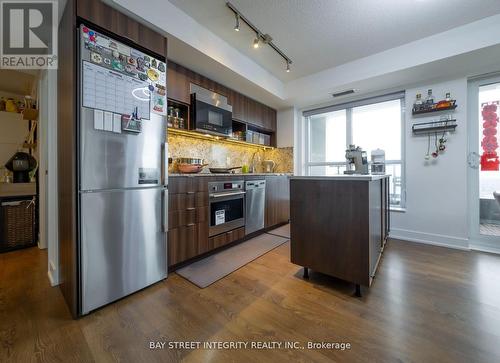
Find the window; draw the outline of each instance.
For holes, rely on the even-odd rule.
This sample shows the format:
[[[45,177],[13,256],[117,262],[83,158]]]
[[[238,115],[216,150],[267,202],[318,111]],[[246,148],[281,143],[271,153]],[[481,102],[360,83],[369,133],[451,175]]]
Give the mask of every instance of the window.
[[[391,174],[390,185],[390,201],[392,207],[404,207],[404,192],[405,188],[404,173],[403,143],[404,131],[404,97],[402,93],[372,99],[305,112],[306,122],[306,175],[334,175],[343,174],[347,167],[345,157],[345,151],[349,144],[354,144],[363,148],[367,152],[369,160],[372,151],[378,148],[385,150],[386,162],[386,173]]]

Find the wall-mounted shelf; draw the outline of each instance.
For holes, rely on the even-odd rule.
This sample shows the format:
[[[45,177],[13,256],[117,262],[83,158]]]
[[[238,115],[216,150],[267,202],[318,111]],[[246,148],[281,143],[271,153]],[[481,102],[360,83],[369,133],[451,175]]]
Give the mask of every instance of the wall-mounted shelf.
[[[274,149],[274,147],[246,142],[244,141],[236,140],[229,138],[225,138],[220,136],[216,136],[208,134],[205,134],[194,131],[189,131],[181,129],[173,128],[168,127],[168,134],[174,135],[178,135],[197,139],[215,142],[219,143],[232,144],[243,146],[251,147],[261,149]]]
[[[432,113],[447,111],[451,111],[455,110],[458,106],[459,105],[454,104],[451,106],[447,107],[435,108],[420,110],[412,110],[412,115],[416,116],[417,115],[427,114]]]
[[[440,132],[450,132],[455,131],[456,127],[457,127],[457,123],[456,119],[451,119],[449,120],[437,121],[431,122],[417,123],[412,126],[412,130],[413,134],[428,134]]]

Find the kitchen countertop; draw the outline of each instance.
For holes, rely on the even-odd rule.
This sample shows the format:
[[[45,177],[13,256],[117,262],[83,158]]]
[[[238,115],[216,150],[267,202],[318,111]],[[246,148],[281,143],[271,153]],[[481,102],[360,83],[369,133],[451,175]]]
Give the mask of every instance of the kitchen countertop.
[[[382,179],[390,177],[387,173],[386,175],[346,175],[324,176],[292,176],[291,179],[317,180],[331,180],[354,181],[373,181]]]
[[[36,183],[0,183],[0,197],[26,196],[36,195]]]
[[[167,176],[172,177],[216,177],[223,176],[221,177],[228,176],[233,177],[256,176],[291,176],[294,174],[288,173],[218,173],[220,174],[212,173],[202,173],[190,174],[176,173],[172,173]]]

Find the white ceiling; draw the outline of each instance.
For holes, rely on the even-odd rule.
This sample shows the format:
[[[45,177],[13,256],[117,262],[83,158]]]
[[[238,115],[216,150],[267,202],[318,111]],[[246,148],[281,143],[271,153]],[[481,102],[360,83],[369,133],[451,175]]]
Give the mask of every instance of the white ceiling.
[[[251,45],[255,35],[243,23],[240,32],[234,32],[234,15],[225,5],[226,0],[168,0],[173,4],[242,53],[248,56],[281,80],[288,81],[302,77],[438,33],[496,14],[500,13],[500,0],[377,0],[230,0],[240,11],[264,33],[269,33],[274,39],[275,44],[293,60],[292,72],[286,73],[283,59],[266,45],[254,50]]]

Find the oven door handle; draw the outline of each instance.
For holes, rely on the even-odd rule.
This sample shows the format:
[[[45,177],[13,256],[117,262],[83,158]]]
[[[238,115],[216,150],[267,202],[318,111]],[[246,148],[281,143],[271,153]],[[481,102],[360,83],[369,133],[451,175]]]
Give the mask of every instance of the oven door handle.
[[[211,194],[210,193],[210,198],[219,198],[233,196],[238,196],[246,194],[245,190],[240,192],[223,193]]]

